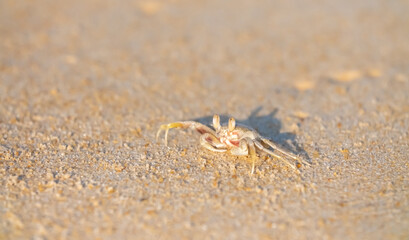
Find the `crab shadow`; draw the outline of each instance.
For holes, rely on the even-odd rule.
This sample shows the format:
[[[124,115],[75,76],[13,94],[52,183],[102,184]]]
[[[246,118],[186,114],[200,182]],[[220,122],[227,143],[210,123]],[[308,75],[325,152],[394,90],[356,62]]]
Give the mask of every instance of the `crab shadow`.
[[[291,152],[303,157],[307,160],[311,160],[308,154],[301,145],[297,143],[296,139],[296,135],[290,132],[281,132],[282,123],[276,116],[278,109],[274,109],[273,111],[266,115],[259,115],[262,108],[261,105],[251,112],[247,119],[236,119],[236,122],[253,128],[261,135],[271,140],[287,149]],[[209,126],[212,122],[213,116],[204,116],[193,120]],[[220,115],[220,118],[222,125],[226,125],[231,115]]]

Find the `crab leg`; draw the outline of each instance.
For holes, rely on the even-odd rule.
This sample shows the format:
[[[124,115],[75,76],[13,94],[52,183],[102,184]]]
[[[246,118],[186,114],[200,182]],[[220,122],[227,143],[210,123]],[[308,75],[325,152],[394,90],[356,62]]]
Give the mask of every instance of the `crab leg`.
[[[251,138],[247,137],[242,139],[241,139],[238,147],[233,148],[229,151],[234,155],[250,155],[250,156],[252,160],[252,167],[251,174],[255,173],[254,172],[255,166],[256,157],[257,159],[255,144],[254,146],[254,142]]]
[[[304,163],[308,165],[311,165],[308,162],[301,158],[301,159],[297,156],[287,151],[282,148],[281,148],[276,144],[269,140],[264,138],[260,138],[262,141],[274,149],[291,158],[295,160],[300,160]]]
[[[285,159],[271,151],[263,146],[260,142],[255,140],[254,142],[257,147],[258,148],[263,151],[269,154],[274,157],[279,159],[284,162],[288,165],[294,169],[296,169],[295,166],[294,166],[289,162]]]
[[[196,122],[190,121],[184,121],[182,122],[177,122],[161,125],[156,135],[156,140],[158,140],[160,134],[164,129],[165,131],[165,137],[164,141],[166,146],[167,146],[167,138],[169,130],[173,128],[184,128],[182,129],[190,128],[195,130],[202,134],[206,133],[215,134],[213,130],[207,126]]]
[[[247,143],[248,144],[250,157],[252,158],[252,163],[251,176],[254,172],[255,166],[255,162],[257,157],[256,152],[255,145],[253,140],[249,138],[245,138],[245,139]]]
[[[220,142],[215,136],[209,133],[204,133],[200,138],[200,142],[202,146],[211,151],[218,152],[225,152],[228,150],[224,148],[226,146]]]
[[[295,160],[297,160],[297,157],[295,156],[291,153],[281,148],[276,144],[269,140],[264,138],[260,138],[262,141],[271,147],[275,150],[276,150],[289,157]]]

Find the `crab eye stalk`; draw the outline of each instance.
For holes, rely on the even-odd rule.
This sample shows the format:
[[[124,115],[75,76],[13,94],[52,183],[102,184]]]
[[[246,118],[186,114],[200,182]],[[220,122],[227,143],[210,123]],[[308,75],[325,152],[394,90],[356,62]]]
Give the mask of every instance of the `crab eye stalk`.
[[[230,132],[234,130],[235,128],[236,122],[234,118],[231,118],[229,119],[228,128]]]
[[[213,127],[215,128],[216,132],[219,132],[221,127],[220,123],[220,119],[219,115],[214,115],[213,118]]]

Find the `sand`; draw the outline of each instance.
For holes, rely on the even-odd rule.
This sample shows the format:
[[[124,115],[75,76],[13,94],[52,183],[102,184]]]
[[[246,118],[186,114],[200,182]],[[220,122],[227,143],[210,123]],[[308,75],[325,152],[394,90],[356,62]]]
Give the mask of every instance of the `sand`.
[[[357,1],[187,1],[183,0],[161,1],[21,1],[3,0],[0,6],[0,239],[409,239],[409,35],[409,4],[404,0],[389,1],[371,0]],[[209,124],[214,113],[222,115],[223,122],[231,115],[311,163],[295,171],[276,159],[261,154],[254,175],[249,174],[251,167],[248,158],[210,152],[199,146],[199,134],[192,131],[172,130],[169,135],[169,147],[155,140],[156,131],[161,124],[182,120],[195,120]]]

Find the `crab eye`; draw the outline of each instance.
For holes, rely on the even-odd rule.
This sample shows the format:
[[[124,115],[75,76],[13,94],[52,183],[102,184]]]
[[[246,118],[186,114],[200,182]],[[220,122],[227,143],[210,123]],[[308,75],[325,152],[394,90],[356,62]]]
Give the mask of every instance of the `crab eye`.
[[[229,119],[228,128],[230,132],[234,130],[235,128],[236,123],[234,118],[231,118]]]
[[[221,127],[220,123],[220,119],[219,115],[214,115],[213,118],[213,126],[217,132],[218,131],[219,131]]]

